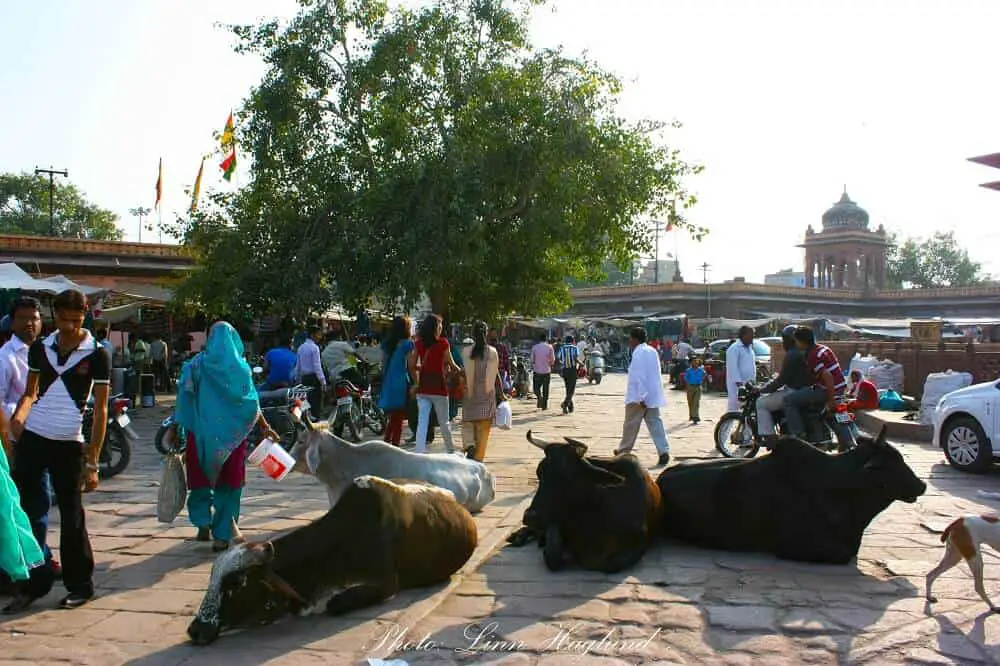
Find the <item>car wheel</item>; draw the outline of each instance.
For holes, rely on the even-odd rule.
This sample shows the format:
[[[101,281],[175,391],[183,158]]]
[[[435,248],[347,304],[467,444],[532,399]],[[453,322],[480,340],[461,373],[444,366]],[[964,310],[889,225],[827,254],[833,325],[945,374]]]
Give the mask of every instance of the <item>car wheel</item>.
[[[992,449],[981,426],[975,418],[963,416],[948,421],[941,432],[941,441],[944,452],[949,464],[958,469],[970,472],[982,472],[987,470],[992,462]]]

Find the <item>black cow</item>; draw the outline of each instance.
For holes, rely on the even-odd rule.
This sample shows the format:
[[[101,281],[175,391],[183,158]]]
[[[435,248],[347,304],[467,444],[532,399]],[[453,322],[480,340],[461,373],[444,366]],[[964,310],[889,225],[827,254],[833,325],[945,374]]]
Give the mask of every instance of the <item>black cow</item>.
[[[662,497],[663,534],[695,545],[725,550],[767,552],[784,559],[817,563],[846,564],[857,554],[864,530],[872,519],[896,500],[912,503],[926,491],[926,484],[915,476],[898,451],[885,442],[885,428],[876,438],[858,437],[858,447],[846,453],[831,456],[798,439],[787,437],[776,441],[771,455],[749,460],[731,459],[681,465],[663,470],[657,481]]]
[[[545,565],[552,571],[560,570],[571,562],[586,569],[612,573],[629,567],[641,560],[659,520],[659,489],[633,454],[623,454],[610,458],[586,457],[587,445],[577,440],[566,438],[566,442],[549,443],[535,440],[529,430],[527,440],[545,451],[545,457],[537,466],[538,489],[523,519],[524,526],[507,539],[516,548],[536,538],[543,548]]]
[[[397,483],[372,476],[360,476],[345,491],[336,505],[322,517],[271,542],[239,545],[221,554],[213,565],[209,585],[199,611],[187,630],[194,644],[209,644],[225,629],[267,624],[291,612],[301,616],[322,612],[335,615],[383,602],[401,589],[444,583],[467,562],[477,544],[477,529],[471,515],[455,499],[450,491],[419,482],[401,481]]]

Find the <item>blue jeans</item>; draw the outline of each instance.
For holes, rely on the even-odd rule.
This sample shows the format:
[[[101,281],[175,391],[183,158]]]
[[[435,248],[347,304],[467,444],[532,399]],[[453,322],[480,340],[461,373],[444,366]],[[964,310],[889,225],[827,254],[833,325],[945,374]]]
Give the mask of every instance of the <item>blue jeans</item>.
[[[439,427],[447,452],[452,453],[454,449],[449,417],[449,400],[448,396],[418,394],[416,398],[418,409],[418,423],[415,446],[416,452],[426,452],[427,433],[430,421],[431,410],[433,409],[437,417]]]

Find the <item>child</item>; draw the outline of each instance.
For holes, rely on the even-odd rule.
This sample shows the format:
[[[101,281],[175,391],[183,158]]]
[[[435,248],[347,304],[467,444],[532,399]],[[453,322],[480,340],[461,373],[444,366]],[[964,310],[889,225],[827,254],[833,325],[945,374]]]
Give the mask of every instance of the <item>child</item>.
[[[702,390],[702,384],[705,378],[706,372],[699,357],[692,358],[690,367],[684,372],[684,376],[690,421],[697,425],[700,421],[699,409]]]

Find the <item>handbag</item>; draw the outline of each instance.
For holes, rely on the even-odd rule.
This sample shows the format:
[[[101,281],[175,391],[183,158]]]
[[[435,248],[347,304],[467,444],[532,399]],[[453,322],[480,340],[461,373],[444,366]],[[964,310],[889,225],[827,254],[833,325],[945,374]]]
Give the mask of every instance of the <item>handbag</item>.
[[[187,494],[186,478],[183,461],[180,454],[173,453],[164,456],[160,484],[158,492],[157,511],[157,520],[162,523],[172,523],[184,507]]]
[[[499,429],[509,430],[512,426],[512,409],[509,401],[505,400],[496,407],[495,424]]]

